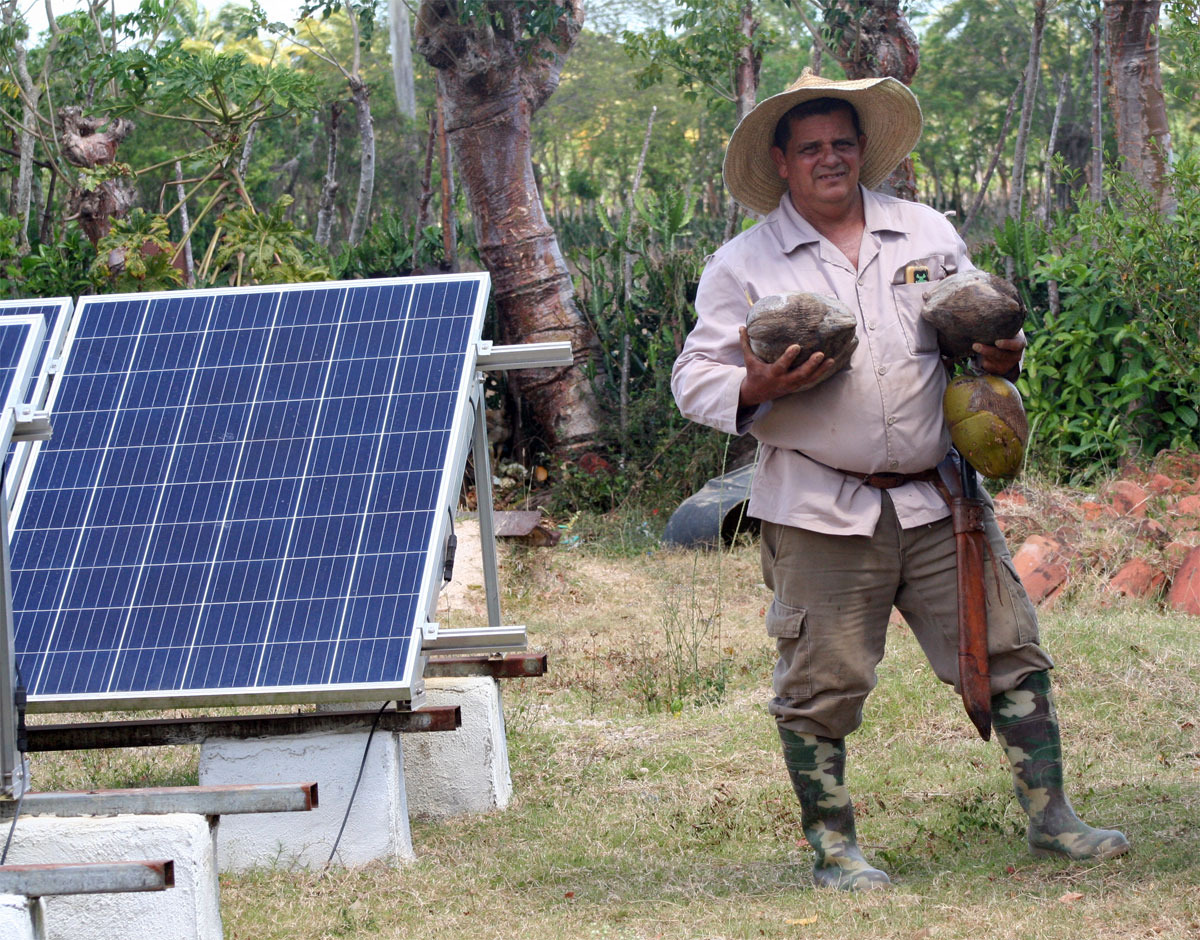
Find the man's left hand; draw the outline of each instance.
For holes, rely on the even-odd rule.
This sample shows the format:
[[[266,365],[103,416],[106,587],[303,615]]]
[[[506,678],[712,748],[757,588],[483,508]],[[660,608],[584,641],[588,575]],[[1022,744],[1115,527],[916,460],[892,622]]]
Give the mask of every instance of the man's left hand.
[[[972,348],[979,366],[985,372],[996,375],[1011,378],[1019,373],[1022,355],[1027,343],[1022,330],[1013,338],[996,340],[994,345],[976,343]]]

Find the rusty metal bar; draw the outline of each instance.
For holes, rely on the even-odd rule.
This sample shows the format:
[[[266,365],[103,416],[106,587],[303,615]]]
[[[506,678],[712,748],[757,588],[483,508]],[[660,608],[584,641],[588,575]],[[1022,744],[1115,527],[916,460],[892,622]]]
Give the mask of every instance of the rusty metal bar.
[[[28,752],[106,748],[197,744],[212,738],[241,739],[370,729],[378,716],[377,730],[402,733],[452,731],[461,725],[461,717],[457,706],[439,706],[412,711],[374,710],[325,711],[295,714],[226,716],[42,725],[28,725]]]
[[[48,792],[27,792],[21,803],[21,814],[67,817],[109,815],[157,815],[175,813],[186,813],[209,816],[272,812],[308,811],[318,807],[317,783],[285,783],[281,784],[255,784]],[[16,802],[0,803],[0,818],[10,817]]]
[[[174,860],[149,860],[88,863],[67,863],[0,866],[0,894],[21,895],[32,897],[105,893],[159,891],[174,886]]]
[[[498,657],[476,656],[461,656],[430,658],[424,672],[425,677],[451,678],[485,676],[490,676],[496,679],[505,679],[539,677],[545,675],[547,670],[547,653],[533,654],[507,654]]]

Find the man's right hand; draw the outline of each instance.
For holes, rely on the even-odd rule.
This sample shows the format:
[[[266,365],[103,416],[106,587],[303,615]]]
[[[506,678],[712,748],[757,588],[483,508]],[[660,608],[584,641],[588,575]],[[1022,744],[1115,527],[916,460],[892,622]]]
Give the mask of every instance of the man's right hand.
[[[793,369],[794,364],[801,351],[800,345],[792,345],[773,363],[766,362],[755,356],[751,349],[746,328],[742,327],[739,332],[741,345],[745,360],[746,374],[739,391],[739,407],[752,407],[798,391],[809,389],[836,371],[836,362],[825,358],[822,352],[813,353],[806,362]]]

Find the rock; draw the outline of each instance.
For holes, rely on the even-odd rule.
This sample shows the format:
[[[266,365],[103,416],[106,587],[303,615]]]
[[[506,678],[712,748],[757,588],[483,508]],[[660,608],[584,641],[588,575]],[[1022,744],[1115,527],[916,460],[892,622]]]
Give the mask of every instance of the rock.
[[[847,365],[858,342],[856,334],[856,317],[848,307],[835,298],[800,292],[763,296],[751,306],[746,323],[751,349],[755,356],[767,362],[774,362],[793,344],[801,347],[801,351],[794,361],[795,366],[801,365],[814,353],[819,351],[838,364],[835,372]]]
[[[1085,521],[1094,522],[1104,518],[1116,518],[1118,513],[1112,506],[1092,500],[1085,500],[1078,505]]]
[[[927,295],[921,316],[937,330],[940,350],[944,356],[954,359],[970,355],[973,343],[993,344],[997,339],[1014,337],[1024,322],[1024,310],[1015,288],[1003,279],[979,270],[972,270],[955,274],[938,281]]]
[[[1167,597],[1167,605],[1174,610],[1196,616],[1200,616],[1200,548],[1193,548],[1187,555],[1176,573]]]
[[[1143,558],[1133,558],[1120,568],[1108,583],[1107,590],[1120,596],[1142,599],[1157,595],[1166,581],[1166,576]]]
[[[1069,575],[1069,570],[1065,562],[1066,556],[1064,543],[1047,536],[1035,535],[1029,537],[1013,556],[1013,564],[1033,604],[1042,604],[1057,596],[1065,586]]]
[[[1008,380],[992,375],[960,375],[949,383],[943,398],[943,409],[946,422],[956,449],[986,478],[999,478],[1015,475],[1022,466],[1028,434],[1028,425],[1019,391]]]
[[[1169,477],[1161,473],[1156,473],[1151,477],[1147,483],[1146,489],[1151,493],[1155,495],[1163,495],[1176,492],[1177,481],[1173,480]]]
[[[1146,516],[1149,493],[1139,485],[1129,480],[1118,480],[1107,486],[1105,492],[1112,507],[1121,515],[1132,515],[1139,518]]]
[[[1190,495],[1182,498],[1168,507],[1168,512],[1178,517],[1195,517],[1200,518],[1200,495]]]
[[[1024,506],[1028,504],[1027,498],[1023,494],[1010,489],[1004,489],[993,497],[994,502],[998,504],[1003,503],[1013,506]]]
[[[1175,571],[1181,567],[1186,557],[1196,546],[1195,544],[1176,540],[1168,543],[1162,548],[1163,558],[1170,570]]]

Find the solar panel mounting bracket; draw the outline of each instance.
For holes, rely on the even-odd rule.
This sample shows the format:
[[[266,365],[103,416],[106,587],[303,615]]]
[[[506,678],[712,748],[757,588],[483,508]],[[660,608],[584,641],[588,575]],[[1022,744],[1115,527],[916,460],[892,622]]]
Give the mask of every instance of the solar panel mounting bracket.
[[[571,365],[574,361],[571,344],[567,342],[553,342],[507,345],[494,345],[491,341],[479,340],[476,364],[479,369],[485,371],[502,371],[531,368],[540,368]]]
[[[12,442],[43,440],[51,439],[52,434],[51,420],[48,412],[35,410],[32,406],[23,405],[16,408],[14,429],[12,435]]]

